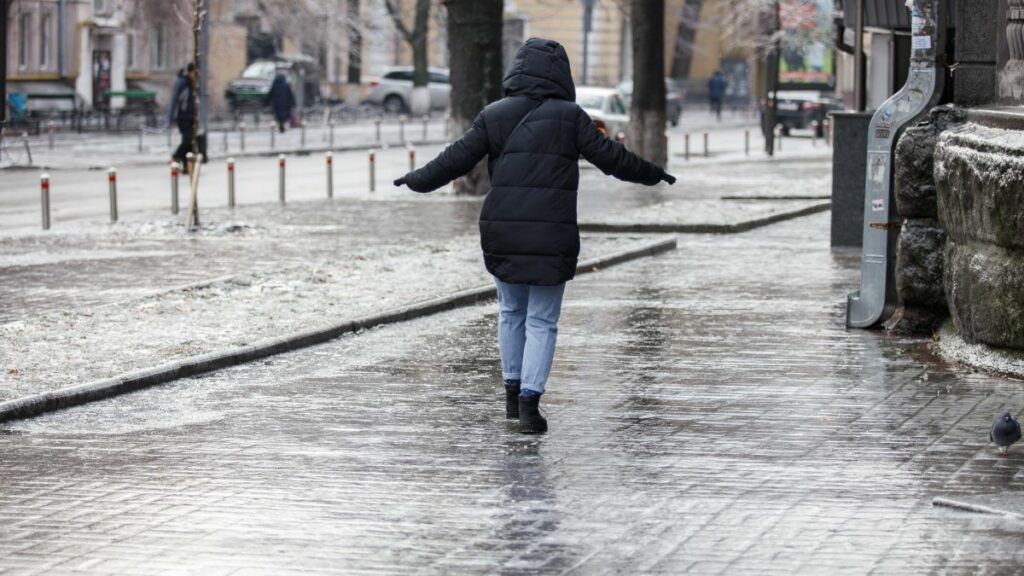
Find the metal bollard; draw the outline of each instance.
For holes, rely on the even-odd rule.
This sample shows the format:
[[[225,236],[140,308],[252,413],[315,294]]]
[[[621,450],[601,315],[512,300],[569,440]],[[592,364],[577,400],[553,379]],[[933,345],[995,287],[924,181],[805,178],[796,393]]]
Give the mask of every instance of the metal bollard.
[[[48,148],[53,151],[54,148],[55,138],[55,124],[52,120],[47,122],[48,144]]]
[[[140,127],[138,135],[138,142],[137,151],[142,154],[144,145],[144,127]]]
[[[110,208],[110,213],[111,223],[116,223],[118,219],[117,194],[117,184],[116,169],[112,167],[108,169],[109,192]]]
[[[703,133],[703,154],[705,158],[709,157],[710,153],[709,152],[709,133],[705,130]]]
[[[195,161],[194,156],[192,152],[186,152],[186,161],[185,168],[190,174],[194,174]]]
[[[306,144],[306,126],[305,121],[300,121],[300,148],[305,148]]]
[[[745,155],[749,157],[750,151],[750,130],[747,128],[744,132],[745,146]]]
[[[173,147],[172,135],[172,131],[170,127],[166,130],[167,140],[167,145],[168,149],[172,149]]]
[[[616,134],[616,139],[615,137],[616,142],[621,143],[619,144],[624,144],[625,140],[625,134],[621,131]]]
[[[286,200],[286,158],[284,154],[280,154],[278,157],[279,169],[279,199],[280,203],[284,204]]]
[[[405,126],[408,120],[407,116],[401,115],[399,118],[399,143],[406,143],[405,134]]]
[[[269,126],[270,142],[270,150],[274,150],[275,148],[276,133],[277,127],[272,124]]]
[[[223,133],[223,149],[225,154],[229,152],[229,134],[227,130],[226,129]]]
[[[43,230],[50,230],[50,192],[49,173],[43,173],[40,178],[41,190],[42,227]]]
[[[370,149],[368,158],[369,162],[369,184],[370,192],[374,192],[376,188],[376,181],[375,158],[375,149]]]
[[[409,167],[410,172],[416,170],[415,150],[414,146],[410,143],[408,147]]]
[[[173,215],[177,215],[179,211],[179,184],[180,164],[177,162],[171,162],[171,212]]]
[[[245,142],[246,124],[243,120],[239,126],[240,145],[240,149],[243,154],[245,151]]]
[[[23,132],[22,134],[23,142],[27,157],[28,163],[30,165],[34,164],[33,163],[29,140],[28,132]]]
[[[235,160],[232,156],[227,159],[228,194],[228,208],[235,208]]]
[[[334,134],[335,125],[333,121],[328,122],[329,134],[329,147],[333,150],[335,139],[335,132]]]
[[[782,145],[784,133],[784,127],[782,123],[776,125],[776,142],[777,140],[776,150],[782,151],[783,147]]]
[[[382,119],[379,118],[374,120],[375,126],[375,141],[379,146],[381,143],[381,129]]]
[[[425,113],[422,117],[423,128],[422,137],[422,142],[426,142],[428,138],[428,127],[430,116]]]
[[[686,132],[684,135],[684,159],[688,161],[690,158],[690,133]]]
[[[817,120],[811,122],[812,136],[812,146],[816,147],[818,138],[819,124]]]
[[[828,118],[824,122],[824,126],[825,144],[830,147],[832,144],[832,123]]]
[[[327,195],[328,199],[333,198],[333,156],[332,152],[328,151],[325,155],[326,160],[327,190]]]

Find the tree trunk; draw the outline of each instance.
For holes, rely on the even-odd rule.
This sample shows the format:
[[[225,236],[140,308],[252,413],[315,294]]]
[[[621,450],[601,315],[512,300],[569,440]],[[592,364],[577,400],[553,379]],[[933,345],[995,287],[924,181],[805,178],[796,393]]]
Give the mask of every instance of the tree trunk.
[[[385,0],[385,6],[399,32],[409,45],[413,54],[413,88],[410,106],[411,112],[415,115],[427,114],[430,109],[430,101],[428,87],[429,78],[428,71],[428,30],[431,0],[415,0],[415,16],[413,29],[410,31],[402,18],[400,0]]]
[[[631,0],[631,23],[633,54],[633,89],[629,142],[632,149],[646,159],[664,168],[667,163],[667,140],[665,131],[666,117],[666,97],[664,75],[664,0]]]
[[[188,218],[188,226],[192,228],[200,226],[198,202],[198,181],[201,162],[199,154],[200,149],[199,145],[200,109],[199,100],[200,88],[198,80],[202,75],[200,52],[200,38],[203,16],[203,0],[193,0],[194,4],[193,37],[193,62],[196,72],[190,79],[192,91],[191,95],[193,102],[193,119],[191,148],[193,156],[193,161],[190,167],[190,175],[191,191]]]
[[[449,134],[456,138],[469,130],[480,111],[488,104],[501,98],[502,94],[501,82],[503,77],[502,56],[503,0],[444,0],[448,11],[448,50],[450,55],[451,93],[451,116],[448,127]],[[483,195],[489,191],[490,185],[486,159],[478,164],[466,177],[458,179],[453,186],[456,194]]]
[[[347,23],[348,49],[347,83],[345,103],[354,106],[358,104],[360,98],[361,80],[361,66],[362,42],[359,0],[347,0],[347,12],[346,19]]]

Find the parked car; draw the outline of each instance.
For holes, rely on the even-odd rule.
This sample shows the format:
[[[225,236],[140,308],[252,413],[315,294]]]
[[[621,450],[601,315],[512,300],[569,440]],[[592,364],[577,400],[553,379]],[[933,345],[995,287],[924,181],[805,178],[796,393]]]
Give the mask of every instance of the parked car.
[[[675,82],[670,78],[665,78],[666,90],[666,117],[668,122],[673,126],[678,126],[683,108],[683,103],[686,91],[678,89]],[[625,100],[628,106],[631,105],[631,100],[633,89],[633,80],[627,80],[622,82],[617,86],[618,90]]]
[[[821,138],[824,134],[824,122],[829,112],[845,109],[842,102],[835,98],[832,94],[818,91],[790,91],[780,90],[778,94],[778,109],[776,113],[776,124],[782,124],[783,135],[789,135],[792,129],[812,128],[813,123],[817,122],[817,136]],[[774,93],[769,93],[762,106],[762,120],[774,102]]]
[[[582,86],[576,88],[576,103],[587,112],[599,130],[611,137],[615,137],[619,132],[626,133],[630,122],[629,107],[622,95],[616,89],[610,88]]]
[[[381,77],[370,81],[366,102],[382,106],[388,112],[396,113],[409,111],[413,86],[413,66],[402,66],[388,69]],[[431,109],[443,109],[448,108],[451,88],[449,70],[444,68],[428,68],[428,85]]]
[[[285,74],[300,106],[308,106],[316,103],[319,97],[319,76],[315,61],[310,57],[302,55],[282,55],[274,59],[255,61],[245,68],[240,77],[229,82],[224,94],[232,112],[262,109],[274,78],[278,74]]]

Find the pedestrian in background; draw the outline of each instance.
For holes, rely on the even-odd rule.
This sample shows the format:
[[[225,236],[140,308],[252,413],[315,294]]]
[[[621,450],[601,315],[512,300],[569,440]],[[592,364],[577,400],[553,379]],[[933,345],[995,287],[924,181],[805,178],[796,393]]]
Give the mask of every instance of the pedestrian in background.
[[[290,121],[296,102],[294,95],[284,74],[277,74],[274,79],[269,92],[266,98],[266,102],[271,108],[281,133],[285,132],[285,124]]]
[[[472,128],[431,162],[395,181],[396,187],[406,184],[416,192],[430,192],[469,172],[486,156],[492,188],[483,206],[480,221],[481,243],[486,269],[494,276],[499,301],[498,339],[504,383],[507,419],[518,419],[521,433],[546,432],[547,424],[538,408],[550,371],[555,350],[558,323],[565,286],[575,275],[580,243],[576,214],[580,156],[619,179],[650,185],[676,181],[660,167],[642,159],[600,132],[590,117],[575,102],[575,89],[566,50],[556,41],[532,38],[519,49],[503,81],[505,98],[486,107],[475,120]]]
[[[711,110],[716,116],[717,120],[721,120],[723,101],[727,86],[727,81],[720,69],[716,70],[708,82],[708,91]]]
[[[169,116],[169,125],[177,125],[181,138],[181,142],[173,155],[173,161],[177,161],[183,168],[184,173],[189,173],[189,167],[186,162],[186,154],[192,151],[192,145],[195,115],[195,106],[193,96],[193,87],[197,79],[196,69],[193,63],[189,63],[186,67],[178,71],[177,77],[173,88]]]

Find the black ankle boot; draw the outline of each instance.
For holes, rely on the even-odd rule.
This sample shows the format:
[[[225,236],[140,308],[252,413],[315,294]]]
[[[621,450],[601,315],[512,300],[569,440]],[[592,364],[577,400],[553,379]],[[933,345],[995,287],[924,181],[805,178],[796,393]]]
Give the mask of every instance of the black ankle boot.
[[[519,418],[519,403],[518,398],[521,388],[521,382],[518,380],[505,380],[506,404],[506,418],[514,420]]]
[[[545,418],[539,413],[539,405],[540,395],[533,395],[526,397],[521,395],[518,397],[519,419],[519,431],[525,434],[544,433],[547,429],[547,423]]]

